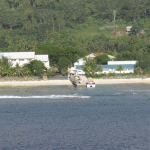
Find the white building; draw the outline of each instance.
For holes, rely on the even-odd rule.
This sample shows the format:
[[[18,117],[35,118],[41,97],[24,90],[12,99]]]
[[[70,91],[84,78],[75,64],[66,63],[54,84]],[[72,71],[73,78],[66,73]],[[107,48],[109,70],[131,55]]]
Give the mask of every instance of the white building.
[[[18,66],[23,66],[25,64],[29,63],[31,61],[37,59],[35,60],[39,60],[42,61],[45,65],[46,68],[50,68],[49,63],[48,55],[35,55],[35,52],[1,52],[0,55],[0,59],[2,59],[2,57],[6,57],[11,64],[12,62],[12,67],[15,67],[17,63],[18,64],[20,65]]]
[[[132,28],[132,26],[127,26],[126,29],[127,32],[130,32]]]
[[[107,64],[110,65],[134,65],[138,62],[134,60],[130,61],[108,61]]]
[[[120,66],[119,63],[118,65],[97,65],[97,67],[100,66],[102,68],[102,72],[95,72],[96,74],[107,73],[134,73],[135,65],[131,64],[125,64],[121,65],[123,70],[121,71],[117,71],[117,67]]]
[[[35,59],[38,60],[42,61],[44,64],[46,68],[50,68],[49,64],[49,60],[48,55],[35,55]]]
[[[74,67],[76,68],[76,66],[81,65],[79,66],[84,65],[85,65],[86,61],[82,59],[79,59],[78,61],[74,63]]]
[[[107,64],[108,65],[97,65],[97,67],[100,66],[102,68],[102,72],[95,72],[96,74],[107,73],[134,73],[134,71],[137,61],[133,60],[134,61],[108,61]],[[78,60],[78,62],[74,63],[74,69],[76,69],[76,73],[79,74],[80,74],[84,75],[85,73],[82,69],[84,68],[85,62],[86,61],[81,60],[83,61],[79,60],[81,61]],[[121,65],[123,70],[121,71],[117,71],[117,67],[119,66]]]
[[[97,65],[102,67],[101,68],[104,70],[101,72],[96,72],[96,74],[105,73],[134,73],[135,66],[137,62],[138,61],[133,60],[131,61],[109,61],[108,60],[107,65]],[[123,69],[122,71],[118,71],[116,70],[118,66],[120,66],[121,65]]]

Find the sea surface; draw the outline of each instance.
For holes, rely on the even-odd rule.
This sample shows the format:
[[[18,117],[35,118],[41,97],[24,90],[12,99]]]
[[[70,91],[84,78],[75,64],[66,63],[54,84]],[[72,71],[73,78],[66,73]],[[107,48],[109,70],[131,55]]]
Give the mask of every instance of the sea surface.
[[[150,150],[150,85],[142,84],[128,84],[120,85],[97,85],[96,88],[88,88],[84,87],[76,88],[72,86],[64,86],[18,87],[0,87],[0,150]]]

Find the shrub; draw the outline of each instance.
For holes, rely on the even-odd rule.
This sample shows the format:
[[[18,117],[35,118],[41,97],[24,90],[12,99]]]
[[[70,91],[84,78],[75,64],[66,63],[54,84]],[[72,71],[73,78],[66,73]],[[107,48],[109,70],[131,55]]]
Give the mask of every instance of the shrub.
[[[47,70],[47,69],[44,64],[45,63],[43,63],[39,60],[35,60],[31,61],[28,65],[27,63],[27,67],[31,70],[31,72],[34,76],[38,76],[42,78],[43,75],[45,70]]]

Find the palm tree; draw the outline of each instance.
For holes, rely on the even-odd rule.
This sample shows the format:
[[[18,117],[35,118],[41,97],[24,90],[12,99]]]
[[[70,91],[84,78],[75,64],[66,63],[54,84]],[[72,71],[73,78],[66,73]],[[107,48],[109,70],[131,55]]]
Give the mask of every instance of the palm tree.
[[[5,76],[7,76],[8,78],[10,70],[9,68],[5,66],[2,71],[2,75]]]
[[[22,71],[24,75],[28,75],[32,73],[31,72],[29,68],[28,67],[24,67],[22,70]]]
[[[66,76],[66,75],[68,72],[67,68],[63,68],[61,71],[62,74]]]
[[[120,74],[122,70],[123,71],[124,70],[122,65],[119,65],[116,70],[116,71],[120,71]]]
[[[143,72],[141,68],[140,67],[136,67],[138,68],[135,68],[135,73],[142,73]]]
[[[19,64],[16,64],[15,69],[14,67],[15,71],[15,73],[19,78],[22,74],[23,75],[22,69],[20,68]]]
[[[95,72],[97,67],[96,62],[96,60],[94,59],[88,58],[84,58],[84,59],[86,62],[84,68],[82,70],[87,73],[94,73]]]
[[[103,70],[101,66],[98,66],[96,70],[96,72],[102,72]]]
[[[3,68],[2,64],[1,66],[0,64],[0,76],[1,76]]]

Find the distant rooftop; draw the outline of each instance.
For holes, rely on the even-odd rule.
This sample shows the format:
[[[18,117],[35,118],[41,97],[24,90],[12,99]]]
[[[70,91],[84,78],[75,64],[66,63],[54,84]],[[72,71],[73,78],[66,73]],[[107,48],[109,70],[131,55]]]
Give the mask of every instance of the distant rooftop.
[[[36,52],[0,52],[0,58],[1,60],[2,56],[7,57],[9,59],[26,59],[26,58],[30,59],[34,59],[35,53]]]

